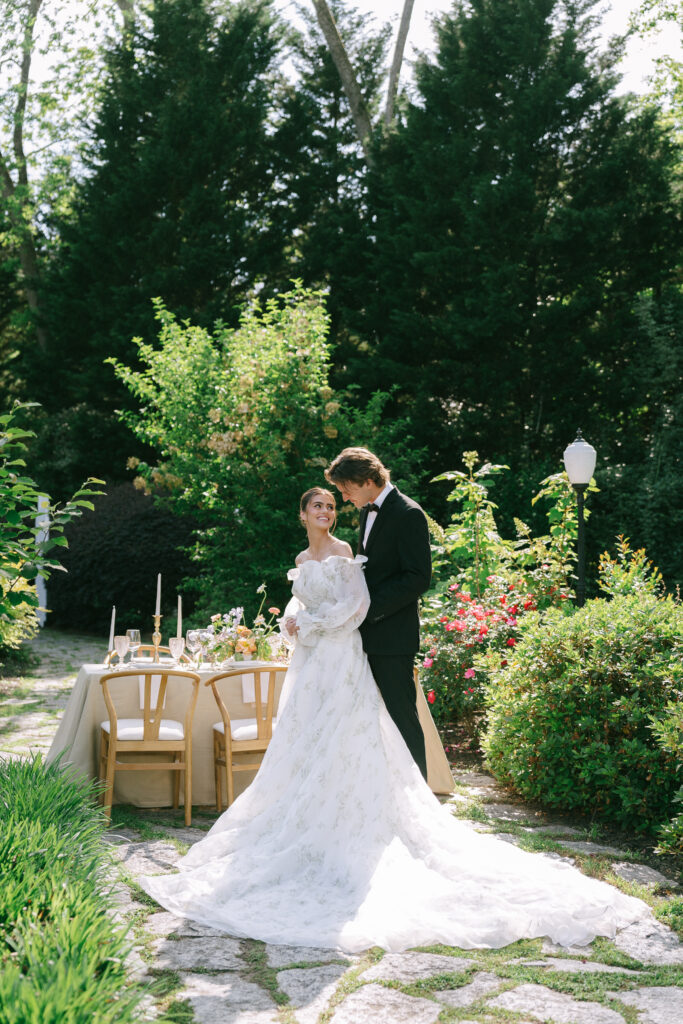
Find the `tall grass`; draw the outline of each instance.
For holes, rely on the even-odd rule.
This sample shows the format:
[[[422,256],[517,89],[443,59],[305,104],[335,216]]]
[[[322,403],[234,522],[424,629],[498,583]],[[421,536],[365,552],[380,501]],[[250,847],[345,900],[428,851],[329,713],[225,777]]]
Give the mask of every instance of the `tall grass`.
[[[131,944],[111,916],[114,869],[102,836],[107,823],[95,802],[97,787],[56,764],[46,765],[38,756],[19,761],[0,761],[0,1024],[130,1024],[144,1020],[141,1005],[145,990],[129,981],[124,964]]]

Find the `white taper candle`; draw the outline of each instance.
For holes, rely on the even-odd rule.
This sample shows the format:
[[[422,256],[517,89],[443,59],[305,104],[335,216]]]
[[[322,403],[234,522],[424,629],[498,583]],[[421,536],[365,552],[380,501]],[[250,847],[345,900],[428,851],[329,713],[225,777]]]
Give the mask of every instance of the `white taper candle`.
[[[116,607],[112,605],[112,612],[110,630],[108,651],[112,651],[114,647],[115,624],[116,612]]]
[[[157,616],[160,615],[161,586],[161,573],[159,573],[157,577],[157,581],[156,604],[155,613]]]
[[[177,637],[180,638],[182,637],[182,600],[181,595],[178,595],[177,625]]]

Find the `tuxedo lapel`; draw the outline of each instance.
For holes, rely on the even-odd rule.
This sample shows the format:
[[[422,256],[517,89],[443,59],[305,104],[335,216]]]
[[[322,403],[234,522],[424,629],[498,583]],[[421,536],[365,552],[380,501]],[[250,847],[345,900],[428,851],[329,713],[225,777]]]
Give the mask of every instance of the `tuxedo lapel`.
[[[365,550],[364,541],[365,530],[368,512],[365,506],[361,510],[360,517],[359,534],[358,538],[357,551],[358,554],[364,554]]]
[[[369,534],[367,546],[363,549],[366,553],[372,549],[372,547],[381,531],[391,519],[396,508],[399,493],[394,486],[385,498],[380,507]],[[361,523],[361,543],[364,535],[367,512],[365,512]]]

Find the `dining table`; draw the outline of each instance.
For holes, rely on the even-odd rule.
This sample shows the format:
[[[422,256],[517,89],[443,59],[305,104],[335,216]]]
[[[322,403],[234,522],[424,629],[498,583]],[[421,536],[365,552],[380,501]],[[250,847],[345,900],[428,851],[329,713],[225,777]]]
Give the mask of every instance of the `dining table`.
[[[48,763],[58,759],[62,765],[69,766],[88,779],[96,779],[98,774],[100,727],[108,718],[100,678],[112,669],[104,664],[83,664],[80,669],[46,759]],[[212,690],[206,683],[220,671],[209,664],[203,664],[193,669],[201,677],[192,728],[192,802],[194,806],[215,806],[216,799],[213,757],[213,725],[221,719]],[[172,806],[172,772],[151,771],[147,772],[116,772],[114,786],[114,803],[157,808]],[[443,746],[420,685],[416,683],[417,709],[425,736],[429,785],[435,794],[447,794],[453,791],[453,778]],[[253,718],[255,714],[254,691],[254,671],[266,663],[244,661],[229,668],[241,668],[242,672],[221,684],[221,692],[231,719]],[[163,717],[183,720],[187,696],[169,686]],[[120,712],[121,717],[139,717],[139,691],[135,685],[130,685]],[[254,772],[240,771],[234,775],[236,796],[246,788],[254,778]],[[276,712],[285,672],[278,678],[275,695]],[[180,664],[179,670],[188,670],[188,665]],[[165,669],[170,666],[162,660],[161,667]],[[152,662],[145,662],[146,667],[154,668]]]

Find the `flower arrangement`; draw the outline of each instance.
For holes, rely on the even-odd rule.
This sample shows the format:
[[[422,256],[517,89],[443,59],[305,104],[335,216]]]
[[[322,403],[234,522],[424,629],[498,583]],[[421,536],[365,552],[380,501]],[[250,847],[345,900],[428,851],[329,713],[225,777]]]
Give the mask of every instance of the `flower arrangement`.
[[[231,609],[225,614],[218,613],[211,616],[210,624],[202,632],[202,645],[206,658],[215,663],[249,660],[269,661],[287,656],[284,641],[280,638],[276,618],[280,613],[280,609],[273,606],[267,609],[268,618],[263,613],[263,606],[266,600],[266,586],[262,583],[257,589],[257,594],[261,594],[261,604],[250,628],[244,622],[244,608],[240,606]]]

